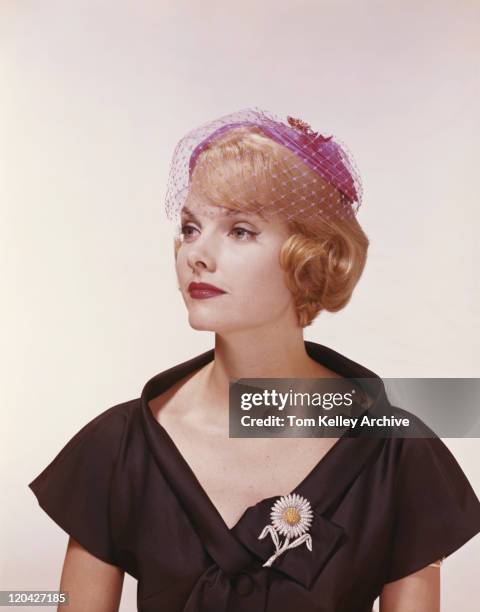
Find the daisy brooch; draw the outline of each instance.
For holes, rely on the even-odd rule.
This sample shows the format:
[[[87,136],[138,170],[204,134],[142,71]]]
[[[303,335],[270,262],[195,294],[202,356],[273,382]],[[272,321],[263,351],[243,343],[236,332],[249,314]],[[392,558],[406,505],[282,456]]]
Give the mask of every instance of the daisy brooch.
[[[271,508],[271,524],[265,526],[258,538],[263,539],[269,533],[277,550],[263,565],[263,567],[271,566],[275,559],[287,550],[297,547],[305,542],[308,549],[312,552],[312,539],[308,532],[311,523],[313,519],[313,512],[309,501],[298,494],[289,494],[278,499]],[[286,537],[283,543],[280,542],[279,535],[285,535]]]

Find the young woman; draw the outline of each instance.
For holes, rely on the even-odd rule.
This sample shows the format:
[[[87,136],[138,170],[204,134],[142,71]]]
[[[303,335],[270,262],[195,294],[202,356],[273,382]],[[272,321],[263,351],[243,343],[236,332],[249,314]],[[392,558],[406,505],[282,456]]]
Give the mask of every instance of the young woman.
[[[338,311],[348,303],[365,266],[368,241],[355,216],[361,201],[361,184],[350,153],[335,139],[315,133],[303,121],[289,117],[286,123],[259,109],[246,109],[201,126],[181,140],[174,154],[167,195],[167,213],[177,224],[174,253],[178,283],[192,329],[215,332],[213,349],[154,376],[145,384],[140,397],[109,408],[83,427],[30,485],[44,510],[70,535],[60,586],[69,593],[70,611],[117,611],[125,571],[138,579],[138,609],[142,611],[194,612],[281,611],[369,612],[379,595],[381,612],[439,612],[440,562],[480,531],[480,503],[453,455],[438,437],[412,438],[343,436],[339,438],[229,438],[229,381],[241,378],[376,379],[379,385],[363,388],[371,407],[389,406],[381,379],[368,369],[324,345],[304,340],[303,331],[322,310]]]

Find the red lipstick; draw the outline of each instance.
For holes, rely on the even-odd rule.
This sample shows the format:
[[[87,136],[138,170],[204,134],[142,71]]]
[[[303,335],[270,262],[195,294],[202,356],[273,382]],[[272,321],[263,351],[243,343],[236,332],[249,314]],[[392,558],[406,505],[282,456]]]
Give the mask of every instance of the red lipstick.
[[[191,297],[195,299],[204,299],[218,296],[226,292],[217,287],[213,285],[206,283],[201,283],[191,282],[188,286],[188,291]]]

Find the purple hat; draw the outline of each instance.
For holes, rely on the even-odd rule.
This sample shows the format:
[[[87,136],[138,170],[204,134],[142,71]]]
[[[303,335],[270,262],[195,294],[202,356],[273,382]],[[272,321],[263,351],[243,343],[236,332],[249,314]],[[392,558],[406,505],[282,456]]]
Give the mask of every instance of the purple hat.
[[[340,141],[332,136],[326,137],[314,131],[304,121],[288,116],[286,124],[266,110],[254,108],[239,111],[209,122],[191,131],[178,143],[173,156],[166,195],[166,212],[170,219],[177,217],[188,195],[193,172],[201,154],[223,135],[236,128],[250,127],[282,146],[277,151],[285,151],[284,155],[276,156],[280,161],[272,174],[272,192],[269,196],[269,213],[282,214],[288,218],[313,214],[335,215],[345,218],[356,214],[361,203],[362,193],[361,179],[352,155]],[[233,194],[238,185],[231,185]],[[305,172],[305,166],[314,172]]]

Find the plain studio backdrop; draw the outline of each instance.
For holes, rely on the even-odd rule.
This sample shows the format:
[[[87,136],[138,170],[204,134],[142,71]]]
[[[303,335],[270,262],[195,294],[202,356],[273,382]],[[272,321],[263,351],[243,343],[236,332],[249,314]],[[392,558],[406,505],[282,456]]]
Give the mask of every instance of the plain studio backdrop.
[[[478,72],[480,4],[468,1],[251,1],[45,1],[19,1],[1,3],[0,37],[2,310],[2,454],[1,589],[57,589],[68,536],[42,511],[27,485],[83,425],[110,406],[137,397],[150,376],[213,347],[213,334],[191,330],[175,280],[171,226],[164,217],[163,201],[169,164],[175,144],[187,131],[211,119],[252,105],[306,120],[315,130],[342,138],[354,154],[364,181],[364,201],[358,217],[371,241],[367,266],[348,306],[338,314],[323,313],[305,333],[305,338],[328,345],[385,377],[474,377],[479,375],[478,160],[480,90]],[[480,538],[474,538],[445,562],[442,568],[442,610],[477,611],[479,595]],[[446,441],[476,491],[480,493],[479,440],[450,438]],[[121,611],[135,610],[136,580],[126,575]]]

